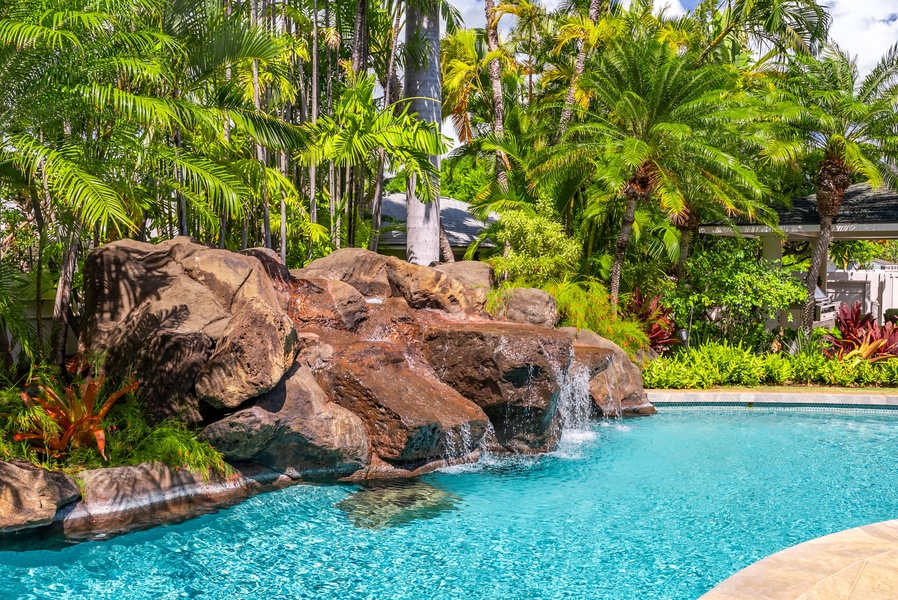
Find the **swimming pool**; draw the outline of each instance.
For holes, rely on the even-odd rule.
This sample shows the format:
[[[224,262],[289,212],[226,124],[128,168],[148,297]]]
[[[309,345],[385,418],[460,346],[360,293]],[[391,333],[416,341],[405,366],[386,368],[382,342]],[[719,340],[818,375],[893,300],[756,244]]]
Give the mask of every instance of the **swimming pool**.
[[[103,542],[84,543],[55,550],[0,551],[0,598],[239,598],[244,599],[317,598],[694,599],[734,572],[773,552],[815,537],[867,523],[898,518],[898,467],[895,442],[898,420],[895,416],[828,413],[670,410],[649,418],[596,425],[593,430],[568,435],[557,453],[537,458],[492,460],[427,476],[418,483],[362,489],[356,486],[300,486],[256,497],[220,513]]]

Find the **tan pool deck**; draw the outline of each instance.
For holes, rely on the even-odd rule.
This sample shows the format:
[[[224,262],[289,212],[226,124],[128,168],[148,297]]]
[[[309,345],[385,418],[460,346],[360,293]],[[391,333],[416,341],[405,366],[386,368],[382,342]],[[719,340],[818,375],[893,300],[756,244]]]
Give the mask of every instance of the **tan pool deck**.
[[[701,600],[898,600],[898,519],[852,529],[815,539],[779,552],[757,562],[732,576],[703,596]]]
[[[763,387],[750,389],[736,388],[721,388],[705,390],[646,390],[649,400],[658,407],[681,407],[685,405],[714,407],[743,405],[749,407],[805,406],[826,407],[862,408],[888,410],[898,410],[898,388],[857,388],[853,389],[822,387]]]

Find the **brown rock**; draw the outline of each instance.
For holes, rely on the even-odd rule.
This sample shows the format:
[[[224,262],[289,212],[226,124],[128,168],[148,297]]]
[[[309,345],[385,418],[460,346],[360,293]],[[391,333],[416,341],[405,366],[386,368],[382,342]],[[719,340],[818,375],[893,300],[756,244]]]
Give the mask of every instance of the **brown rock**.
[[[259,260],[268,276],[273,282],[278,283],[284,282],[290,279],[290,273],[286,266],[281,262],[279,254],[270,248],[258,247],[243,249],[240,254],[253,257]]]
[[[513,288],[503,292],[501,305],[497,314],[497,318],[519,323],[545,327],[554,327],[558,320],[557,306],[553,297],[545,291],[534,288]]]
[[[351,285],[366,297],[386,297],[390,295],[390,285],[387,279],[385,268],[387,257],[367,250],[355,248],[349,248],[336,251],[327,256],[313,261],[304,268],[293,270],[289,273],[295,278],[340,280]]]
[[[251,460],[295,478],[339,478],[348,476],[366,465],[369,458],[369,442],[361,419],[344,408],[329,401],[308,368],[296,365],[279,385],[249,408],[241,410],[205,428],[202,436],[230,460]]]
[[[140,383],[139,393],[150,413],[159,418],[177,415],[189,422],[201,421],[195,386],[201,371],[215,352],[213,363],[204,372],[206,378],[215,372],[216,384],[207,386],[206,392],[216,405],[235,405],[274,385],[291,361],[284,361],[285,348],[293,333],[284,329],[286,323],[274,288],[259,259],[201,245],[184,236],[155,245],[124,239],[95,249],[85,262],[86,298],[81,340],[81,351],[107,354],[106,369],[112,373],[132,373]],[[277,330],[276,341],[262,341],[258,335],[246,335],[246,329],[255,322],[249,313],[260,312],[265,333]],[[239,380],[262,364],[257,380],[242,388]],[[253,305],[234,324],[231,319],[249,303]],[[268,348],[274,354],[266,358],[258,354]],[[278,376],[271,364],[283,370]],[[239,360],[225,354],[238,354]]]
[[[46,470],[23,461],[0,462],[0,533],[4,533],[51,524],[58,509],[79,499],[81,495],[78,487],[73,479],[62,472]]]
[[[478,311],[483,310],[489,293],[494,285],[494,272],[492,266],[487,263],[479,261],[459,261],[450,263],[441,263],[433,268],[438,271],[446,274],[455,279],[465,287],[474,307]]]
[[[361,342],[338,348],[331,364],[316,376],[330,399],[362,418],[375,454],[392,465],[406,465],[429,461],[446,456],[467,454],[477,446],[487,427],[487,419],[482,410],[434,377],[423,366],[410,364],[401,346],[386,342]]]
[[[269,391],[277,384],[292,363],[298,350],[296,331],[289,317],[279,309],[258,298],[253,298],[242,306],[232,319],[228,332],[218,343],[215,351],[198,373],[196,380],[196,392],[201,399],[216,408],[235,408],[248,399]]]
[[[571,363],[572,347],[569,337],[554,331],[516,324],[492,322],[466,323],[447,323],[431,324],[423,339],[424,355],[442,381],[482,408],[493,424],[498,442],[508,450],[529,453],[550,450],[556,443],[559,435],[557,405],[562,378]]]
[[[403,297],[411,308],[420,309],[427,308],[443,310],[450,313],[473,312],[475,308],[466,288],[456,279],[442,272],[430,267],[409,263],[395,257],[389,257],[386,266],[386,272],[391,288],[392,295]]]
[[[320,328],[353,331],[367,318],[368,306],[363,295],[350,285],[339,280],[319,279],[302,279],[294,278],[282,288],[282,303],[298,329],[303,329],[312,326]]]
[[[606,417],[653,415],[657,411],[649,401],[645,393],[640,369],[630,360],[625,351],[612,342],[588,330],[565,327],[558,330],[569,336],[574,342],[575,353],[581,356],[594,356],[601,352],[611,352],[611,360],[607,367],[594,373],[590,381],[589,390],[597,409]]]
[[[81,471],[77,475],[84,489],[83,500],[60,511],[56,520],[66,536],[72,539],[95,539],[98,534],[104,536],[148,528],[157,524],[175,522],[203,514],[244,499],[262,491],[282,488],[292,483],[289,478],[261,467],[249,465],[236,471],[229,477],[183,469],[175,469],[158,463]]]

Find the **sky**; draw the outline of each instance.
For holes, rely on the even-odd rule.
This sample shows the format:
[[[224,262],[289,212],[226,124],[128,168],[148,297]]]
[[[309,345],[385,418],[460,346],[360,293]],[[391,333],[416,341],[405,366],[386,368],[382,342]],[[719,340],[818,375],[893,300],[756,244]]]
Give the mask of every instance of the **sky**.
[[[828,7],[833,18],[830,32],[832,37],[841,48],[857,58],[858,67],[862,75],[870,71],[889,48],[898,41],[898,0],[823,0],[822,4]],[[485,20],[483,0],[450,0],[461,12],[467,27],[483,27]],[[697,0],[655,0],[656,6],[668,6],[669,14],[680,14],[696,6]],[[561,0],[542,0],[549,9],[555,8]]]

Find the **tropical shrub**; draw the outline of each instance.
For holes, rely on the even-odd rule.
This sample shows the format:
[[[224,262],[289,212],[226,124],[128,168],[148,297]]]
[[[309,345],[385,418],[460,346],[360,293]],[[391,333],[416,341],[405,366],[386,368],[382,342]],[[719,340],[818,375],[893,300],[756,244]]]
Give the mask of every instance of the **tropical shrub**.
[[[649,345],[652,350],[661,353],[666,351],[679,342],[675,334],[676,326],[672,317],[672,309],[660,304],[661,296],[657,295],[649,300],[644,298],[640,289],[636,288],[632,296],[623,311],[623,315],[630,319],[641,323],[649,339]]]
[[[534,286],[540,287],[554,280],[561,280],[575,270],[582,253],[581,244],[576,240],[566,235],[561,224],[545,216],[517,211],[504,213],[495,235],[498,246],[502,252],[488,259],[495,270],[497,278],[504,281],[525,281]]]
[[[126,393],[109,402],[122,388],[107,397],[98,379],[88,384],[86,379],[72,389],[76,399],[91,395],[92,391],[81,392],[83,387],[97,386],[93,415],[97,417],[104,406],[109,408],[99,423],[88,416],[82,425],[80,443],[61,444],[64,429],[42,405],[29,396],[30,407],[25,401],[19,388],[12,386],[0,389],[0,460],[22,459],[48,468],[74,470],[159,462],[175,468],[187,468],[198,472],[228,474],[230,470],[222,455],[207,443],[198,439],[198,432],[177,421],[171,420],[154,423],[149,421],[129,386],[124,387]],[[41,381],[36,390],[49,390],[48,397],[58,396],[65,403],[72,403],[66,393],[57,390],[49,376],[38,373]],[[103,453],[93,434],[98,428],[103,432]],[[76,364],[71,372],[78,373],[80,369]],[[40,438],[21,434],[47,435]]]
[[[643,375],[646,387],[664,389],[704,389],[729,386],[752,387],[760,385],[817,385],[851,387],[878,386],[898,386],[898,358],[879,362],[857,361],[845,361],[829,357],[822,353],[800,352],[795,354],[775,353],[756,355],[742,346],[723,343],[709,343],[692,350],[658,358],[645,365]]]

